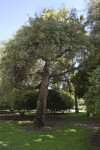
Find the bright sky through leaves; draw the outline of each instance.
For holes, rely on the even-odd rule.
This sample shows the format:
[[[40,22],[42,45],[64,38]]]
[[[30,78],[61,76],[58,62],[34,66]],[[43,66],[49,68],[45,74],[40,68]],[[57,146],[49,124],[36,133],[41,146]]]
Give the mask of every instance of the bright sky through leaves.
[[[65,1],[59,0],[0,0],[0,40],[8,40],[18,28],[24,24],[28,19],[28,14],[33,17],[35,13],[38,13],[43,10],[44,7],[47,6],[49,8],[57,9],[60,8],[63,2],[65,3],[66,7],[71,8],[75,8],[81,12],[79,13],[83,13],[82,11],[84,8],[84,0],[63,0]]]

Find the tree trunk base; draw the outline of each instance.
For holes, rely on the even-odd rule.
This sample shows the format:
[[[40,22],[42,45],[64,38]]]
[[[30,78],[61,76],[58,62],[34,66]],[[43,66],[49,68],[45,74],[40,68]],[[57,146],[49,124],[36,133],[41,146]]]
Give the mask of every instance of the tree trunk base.
[[[78,109],[76,112],[75,110],[75,113],[79,113]]]
[[[44,127],[45,125],[45,123],[41,121],[36,118],[35,117],[34,123],[35,127],[40,128]]]

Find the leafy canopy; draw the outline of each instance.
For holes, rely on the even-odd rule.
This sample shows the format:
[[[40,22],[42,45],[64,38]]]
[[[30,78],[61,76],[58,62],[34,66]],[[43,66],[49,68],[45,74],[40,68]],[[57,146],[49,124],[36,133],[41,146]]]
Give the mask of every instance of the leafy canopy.
[[[44,11],[34,18],[29,18],[29,20],[28,24],[21,27],[9,41],[5,43],[4,48],[4,54],[1,63],[1,87],[4,94],[2,95],[7,96],[9,92],[9,97],[15,93],[19,91],[19,89],[32,86],[33,87],[35,87],[41,83],[44,64],[47,62],[50,64],[50,78],[52,79],[53,75],[56,74],[63,73],[69,69],[72,65],[72,61],[79,50],[85,48],[83,47],[87,47],[86,42],[87,37],[85,34],[85,30],[80,19],[78,19],[76,14],[74,10],[70,12],[63,7],[58,10],[60,11],[44,9]],[[62,64],[59,62],[63,62]]]

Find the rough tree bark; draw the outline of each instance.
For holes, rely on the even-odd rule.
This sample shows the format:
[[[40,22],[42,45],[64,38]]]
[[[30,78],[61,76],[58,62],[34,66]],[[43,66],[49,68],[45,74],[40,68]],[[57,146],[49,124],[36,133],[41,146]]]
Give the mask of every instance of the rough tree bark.
[[[37,106],[35,118],[34,122],[35,126],[39,128],[44,126],[45,125],[44,121],[45,123],[45,116],[46,104],[48,93],[49,79],[49,68],[50,66],[48,62],[45,62],[45,65],[43,70],[42,81],[40,87],[39,97],[37,102]]]

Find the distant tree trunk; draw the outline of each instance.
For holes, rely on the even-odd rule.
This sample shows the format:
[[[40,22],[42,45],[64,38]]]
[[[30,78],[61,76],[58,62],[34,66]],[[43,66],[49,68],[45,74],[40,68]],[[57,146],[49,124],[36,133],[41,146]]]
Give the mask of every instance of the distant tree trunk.
[[[1,108],[1,117],[3,113],[2,109]]]
[[[79,113],[78,104],[77,97],[75,93],[75,112],[78,113]]]
[[[87,107],[87,116],[90,116],[90,112],[88,110],[88,105]]]
[[[82,49],[81,52],[81,61],[83,62],[84,61],[86,57],[85,54],[85,50]]]
[[[42,77],[42,81],[40,86],[40,90],[38,99],[37,104],[36,114],[34,122],[35,126],[39,128],[44,126],[45,124],[45,116],[46,104],[48,93],[49,79],[49,70],[50,64],[49,66],[48,62],[46,62],[44,68]]]
[[[25,112],[25,111],[22,110],[19,112],[21,117],[23,117]]]

